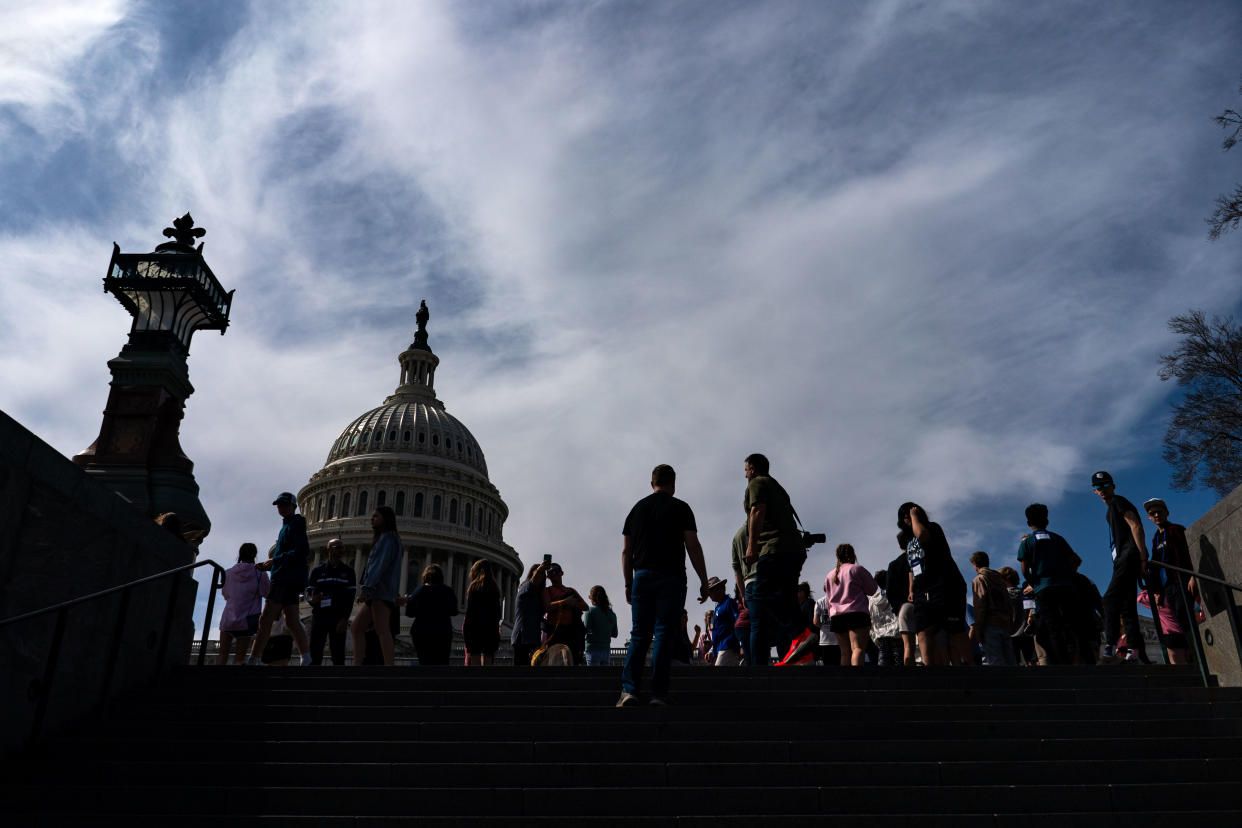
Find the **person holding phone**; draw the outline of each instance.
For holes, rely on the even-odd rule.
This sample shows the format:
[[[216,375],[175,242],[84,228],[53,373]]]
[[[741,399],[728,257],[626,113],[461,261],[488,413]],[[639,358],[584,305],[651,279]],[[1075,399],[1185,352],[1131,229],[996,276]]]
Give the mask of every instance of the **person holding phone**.
[[[530,667],[533,653],[538,650],[542,642],[543,596],[548,571],[551,567],[551,555],[545,555],[542,563],[535,564],[530,567],[524,580],[519,586],[516,597],[514,618],[511,639],[513,651],[513,666],[518,667]]]

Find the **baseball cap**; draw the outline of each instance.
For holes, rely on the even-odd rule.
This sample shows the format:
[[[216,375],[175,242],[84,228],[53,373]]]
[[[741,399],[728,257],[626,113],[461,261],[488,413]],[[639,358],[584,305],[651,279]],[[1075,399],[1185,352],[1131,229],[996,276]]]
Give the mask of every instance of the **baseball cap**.
[[[273,502],[272,505],[278,505],[282,503],[287,503],[296,506],[297,504],[297,499],[291,492],[281,492]]]
[[[1163,499],[1156,497],[1146,500],[1143,504],[1144,511],[1148,511],[1155,506],[1159,506],[1164,508],[1167,512],[1168,508],[1167,505]]]
[[[1113,479],[1107,471],[1097,471],[1092,475],[1091,484],[1093,488],[1101,488],[1115,485]]]

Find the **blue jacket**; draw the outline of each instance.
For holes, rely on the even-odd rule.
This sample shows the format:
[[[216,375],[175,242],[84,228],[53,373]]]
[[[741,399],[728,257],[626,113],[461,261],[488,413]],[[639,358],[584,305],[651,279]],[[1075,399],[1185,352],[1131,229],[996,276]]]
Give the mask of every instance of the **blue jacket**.
[[[271,579],[272,583],[287,583],[305,586],[308,580],[308,563],[309,547],[306,528],[306,519],[300,514],[294,513],[282,519],[283,523],[272,558]]]
[[[400,587],[402,548],[396,533],[390,531],[382,534],[372,548],[360,584],[361,593],[365,596],[391,602],[396,600]]]

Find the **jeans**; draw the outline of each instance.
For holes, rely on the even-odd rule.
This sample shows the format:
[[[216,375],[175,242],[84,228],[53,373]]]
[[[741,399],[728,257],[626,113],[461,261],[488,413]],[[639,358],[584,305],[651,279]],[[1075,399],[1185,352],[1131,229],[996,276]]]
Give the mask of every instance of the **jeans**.
[[[609,666],[610,662],[610,648],[605,647],[601,648],[587,648],[585,652],[585,662],[587,666]]]
[[[989,666],[1016,666],[1016,659],[1012,643],[1007,629],[1000,626],[988,625],[982,627],[981,646],[983,651],[984,665]]]
[[[683,631],[679,629],[686,596],[687,585],[685,573],[674,574],[651,570],[636,570],[631,591],[632,629],[622,676],[623,692],[638,695],[642,669],[654,638],[652,658],[651,693],[653,698],[667,699],[670,681],[671,659],[676,646],[672,639]]]
[[[751,636],[748,657],[748,666],[766,666],[769,662],[771,645],[776,644],[778,659],[784,657],[790,646],[793,638],[793,620],[797,615],[796,594],[788,589],[788,567],[784,565],[778,554],[770,554],[760,558],[757,564],[755,579],[746,586],[746,598],[751,620]],[[796,589],[796,572],[793,583]]]
[[[312,614],[312,622],[309,640],[309,649],[312,665],[322,664],[325,640],[329,643],[332,664],[342,666],[345,662],[345,632],[336,630],[342,618],[348,617],[334,608],[328,609],[313,609]]]
[[[1140,654],[1140,660],[1147,661],[1144,641],[1139,623],[1137,609],[1137,597],[1140,561],[1137,553],[1124,553],[1114,563],[1113,575],[1103,597],[1105,616],[1105,643],[1110,646],[1117,645],[1123,623],[1128,645]]]

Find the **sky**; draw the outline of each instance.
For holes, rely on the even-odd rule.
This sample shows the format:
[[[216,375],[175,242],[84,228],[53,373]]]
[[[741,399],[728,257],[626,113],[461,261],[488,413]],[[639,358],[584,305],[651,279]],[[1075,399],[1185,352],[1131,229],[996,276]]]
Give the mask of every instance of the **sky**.
[[[837,543],[850,542],[872,570],[894,558],[897,505],[916,500],[943,526],[964,574],[975,549],[1013,566],[1026,504],[1040,500],[1102,588],[1110,574],[1104,507],[1090,491],[1090,473],[1107,468],[1131,501],[1166,496],[1175,520],[1189,525],[1218,499],[1209,491],[1171,492],[1160,444],[1176,389],[1157,377],[1158,357],[1175,347],[1165,320],[1193,308],[1231,316],[1242,302],[1241,235],[1206,241],[1213,199],[1238,181],[1241,156],[1224,154],[1212,116],[1238,101],[1242,7],[1235,3],[877,2],[142,3],[3,0],[0,24],[0,408],[69,457],[96,438],[109,379],[106,363],[125,343],[129,316],[100,286],[114,240],[126,252],[151,251],[173,218],[189,211],[205,229],[205,258],[234,300],[228,333],[199,332],[188,362],[194,389],[180,433],[214,526],[202,553],[228,565],[242,541],[271,544],[279,528],[274,494],[303,487],[344,427],[393,391],[420,298],[429,302],[438,395],[483,445],[491,478],[511,510],[503,535],[527,564],[552,553],[581,592],[598,583],[621,603],[620,526],[659,462],[672,464],[697,520],[711,575],[729,576],[729,541],[742,520],[743,457],[762,451],[810,530],[827,532],[802,572],[819,595]]]

